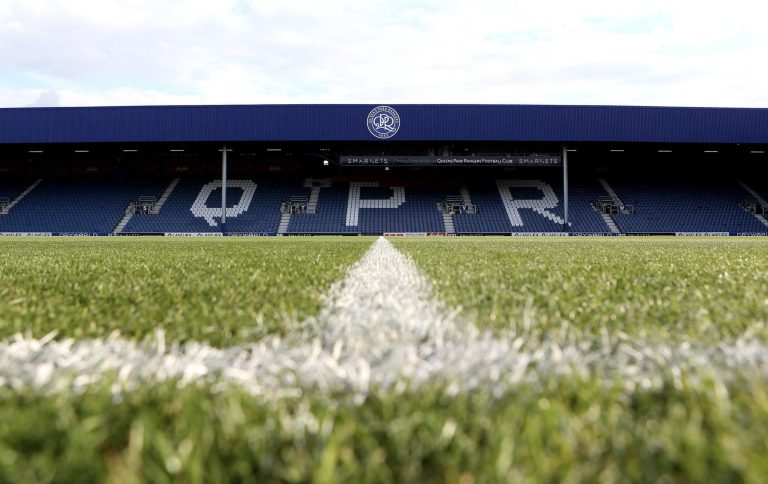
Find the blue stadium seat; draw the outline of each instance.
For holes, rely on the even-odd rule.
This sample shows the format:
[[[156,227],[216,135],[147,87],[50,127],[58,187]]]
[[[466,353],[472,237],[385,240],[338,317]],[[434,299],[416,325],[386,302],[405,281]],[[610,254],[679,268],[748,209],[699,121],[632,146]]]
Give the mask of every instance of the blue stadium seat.
[[[0,232],[96,232],[107,233],[113,230],[122,217],[129,202],[142,192],[153,188],[160,189],[161,184],[155,182],[67,179],[45,179],[7,213],[0,216]]]
[[[157,215],[135,215],[126,226],[124,232],[145,233],[178,232],[220,232],[221,183],[217,180],[205,179],[182,179],[176,187]],[[230,185],[243,181],[239,187],[228,185],[227,196],[228,217],[226,230],[234,232],[276,232],[279,224],[281,202],[303,190],[297,179],[290,182],[279,180],[259,179],[230,180]]]
[[[399,194],[395,192],[388,182],[370,179],[362,182],[334,181],[330,187],[321,189],[317,207],[317,213],[313,215],[291,215],[289,233],[375,233],[398,232],[441,232],[445,230],[441,214],[436,205],[446,197],[446,189],[442,188],[403,186],[403,182],[396,182],[391,185],[402,187],[403,200],[398,199]],[[359,197],[364,203],[355,205],[350,199],[350,189],[353,183],[379,186],[360,186]],[[356,220],[348,220],[348,211],[352,217],[357,216]]]
[[[662,180],[617,179],[609,181],[624,203],[634,205],[634,214],[613,216],[617,224],[624,232],[766,232],[766,227],[761,224],[754,215],[742,208],[741,204],[749,194],[733,180],[692,179]]]
[[[335,179],[321,183],[315,214],[294,214],[287,218],[287,233],[346,233],[445,232],[445,221],[438,205],[450,197],[457,198],[463,185],[478,213],[451,215],[456,233],[560,232],[564,230],[564,211],[561,179],[557,176],[504,178],[492,177],[459,181],[434,177],[424,180],[393,180],[371,176],[363,179]],[[634,205],[635,214],[613,216],[619,228],[627,232],[764,232],[768,229],[741,205],[749,194],[734,181],[712,180],[660,180],[608,179],[624,203]],[[0,232],[111,232],[122,218],[129,202],[141,196],[161,197],[170,179],[131,180],[75,179],[44,179],[44,180],[6,214],[0,215]],[[157,214],[133,216],[124,228],[124,233],[220,232],[221,182],[215,179],[185,178],[179,182]],[[281,203],[295,197],[309,197],[311,192],[304,179],[266,176],[230,180],[228,188],[228,232],[277,232],[281,219]],[[605,222],[593,207],[598,198],[607,194],[596,178],[571,179],[569,197],[569,232],[609,232]],[[35,180],[0,180],[0,196],[14,199]],[[753,189],[765,192],[766,188],[758,184]]]

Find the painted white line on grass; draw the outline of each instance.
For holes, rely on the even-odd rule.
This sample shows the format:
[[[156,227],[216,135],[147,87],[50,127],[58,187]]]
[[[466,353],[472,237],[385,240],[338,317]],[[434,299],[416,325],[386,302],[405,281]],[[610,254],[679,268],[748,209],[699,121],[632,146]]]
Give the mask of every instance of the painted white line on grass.
[[[155,341],[133,342],[115,334],[107,338],[84,340],[16,337],[0,344],[0,387],[55,393],[81,391],[98,382],[110,382],[115,395],[144,385],[171,380],[183,385],[207,382],[219,390],[232,385],[268,399],[302,396],[305,392],[328,394],[339,391],[352,393],[362,400],[372,391],[402,391],[428,384],[443,385],[449,394],[480,389],[500,395],[519,383],[540,383],[547,378],[597,377],[628,390],[658,388],[665,383],[690,386],[704,382],[717,386],[743,376],[768,378],[768,347],[762,342],[748,336],[709,347],[691,342],[675,343],[651,342],[626,336],[580,337],[573,332],[563,341],[536,332],[535,324],[523,324],[525,336],[513,335],[496,337],[457,320],[456,313],[432,296],[430,284],[411,261],[382,238],[349,270],[345,279],[330,292],[328,304],[318,316],[300,324],[286,337],[269,336],[255,343],[220,350],[204,343],[167,344],[162,332],[158,332]]]

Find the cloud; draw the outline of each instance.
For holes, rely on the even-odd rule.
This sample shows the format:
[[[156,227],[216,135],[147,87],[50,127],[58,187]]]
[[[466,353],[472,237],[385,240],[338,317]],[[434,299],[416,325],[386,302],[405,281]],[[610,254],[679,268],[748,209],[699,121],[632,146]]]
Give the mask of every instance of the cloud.
[[[40,94],[35,101],[27,105],[27,107],[54,107],[59,106],[60,98],[57,92],[51,91],[47,91]]]
[[[133,104],[304,103],[515,103],[767,106],[762,81],[768,74],[768,67],[759,61],[768,42],[768,31],[761,24],[768,13],[768,6],[747,0],[734,0],[726,4],[701,0],[618,2],[605,0],[520,2],[508,0],[457,1],[347,0],[320,2],[305,0],[182,0],[171,3],[143,0],[59,1],[51,0],[7,0],[0,4],[0,73],[0,103],[9,107],[53,101],[42,95],[55,92],[59,105]]]

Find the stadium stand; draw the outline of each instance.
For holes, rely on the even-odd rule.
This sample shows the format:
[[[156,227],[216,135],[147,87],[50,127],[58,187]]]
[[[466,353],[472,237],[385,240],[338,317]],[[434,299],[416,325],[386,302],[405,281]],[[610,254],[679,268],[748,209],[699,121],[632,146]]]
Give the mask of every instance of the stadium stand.
[[[222,231],[219,225],[221,193],[221,184],[220,180],[182,179],[170,195],[158,214],[140,215],[133,216],[124,229],[124,233],[147,233],[186,232],[201,233]],[[298,179],[294,181],[257,179],[237,179],[228,181],[228,230],[236,232],[276,232],[280,219],[280,205],[283,200],[287,199],[303,190]]]
[[[571,224],[570,228],[570,232],[598,233],[604,233],[610,231],[610,228],[603,219],[594,205],[595,200],[605,193],[596,179],[592,178],[574,179],[569,185],[569,220]]]
[[[634,206],[634,214],[618,214],[613,217],[623,232],[764,232],[766,228],[755,216],[743,208],[742,203],[748,193],[733,180],[679,178],[678,179],[648,180],[617,178],[610,182],[624,202]]]
[[[768,184],[764,183],[768,144],[765,126],[768,109],[607,106],[483,105],[290,105],[142,106],[0,109],[0,232],[150,234],[164,233],[217,234],[224,232],[260,235],[421,233],[472,234],[569,233],[573,235],[688,232],[768,235]],[[222,183],[227,179],[228,222],[221,224]],[[373,120],[385,111],[393,123],[383,131]]]
[[[370,179],[355,181],[334,181],[330,187],[321,189],[315,215],[301,215],[291,216],[288,233],[374,233],[397,232],[445,232],[442,216],[436,204],[445,197],[447,188],[405,186],[402,181],[381,181]]]
[[[26,180],[22,179],[18,180],[9,180],[0,180],[0,214],[5,214],[11,205],[22,193],[30,188],[35,182],[32,180]]]
[[[265,175],[254,177],[241,176],[228,181],[228,232],[301,234],[306,233],[491,233],[564,232],[563,182],[555,176],[496,176],[463,179],[431,177],[395,179],[383,176],[340,177],[321,179]],[[3,214],[0,206],[0,232],[177,233],[220,233],[221,180],[212,177],[190,176],[183,178],[152,178],[135,180],[51,178],[43,180],[30,191],[35,180],[24,179],[0,181],[0,205],[12,203],[22,192],[29,192]],[[600,183],[598,177],[578,177],[569,182],[569,233],[608,233],[612,220],[623,233],[690,232],[765,232],[768,228],[763,214],[753,213],[763,208],[749,192],[735,180],[675,178],[645,179],[610,177]],[[598,199],[618,199],[635,207],[633,213],[600,214]],[[766,187],[755,181],[754,193],[765,193]]]
[[[507,180],[501,179],[476,182],[469,190],[477,207],[478,215],[464,214],[455,215],[454,220],[457,233],[499,233],[522,232],[563,232],[564,210],[562,199],[562,182],[556,179],[538,178],[526,178],[515,180]],[[609,230],[593,206],[592,203],[601,192],[597,182],[586,180],[578,180],[570,184],[569,207],[569,232],[603,233]]]
[[[533,183],[540,184],[542,180],[534,180],[521,186],[507,186],[503,180],[499,186],[499,180],[484,180],[470,184],[468,188],[477,207],[477,215],[463,214],[454,216],[454,221],[457,233],[499,233],[522,232],[559,232],[563,230],[562,222],[563,212],[562,206],[551,208],[552,203],[542,203],[544,195]],[[543,217],[541,212],[553,214],[556,218]],[[536,207],[534,208],[520,208],[518,207]],[[559,225],[555,220],[560,220]],[[523,201],[517,204],[517,200]]]
[[[95,179],[44,179],[7,213],[0,216],[0,232],[74,232],[107,233],[112,232],[132,198],[138,193],[159,184],[151,181],[136,182]]]
[[[13,200],[30,186],[33,184],[34,180],[20,179],[15,180],[13,179],[0,179],[0,197],[5,197],[12,201]]]

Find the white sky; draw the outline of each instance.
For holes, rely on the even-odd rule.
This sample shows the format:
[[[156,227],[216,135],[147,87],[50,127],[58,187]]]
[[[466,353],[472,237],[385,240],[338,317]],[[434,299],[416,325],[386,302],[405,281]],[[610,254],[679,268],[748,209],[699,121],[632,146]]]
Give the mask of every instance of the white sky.
[[[768,2],[756,0],[709,1],[677,0],[507,0],[0,0],[0,107],[159,104],[357,103],[615,104],[768,107]]]

